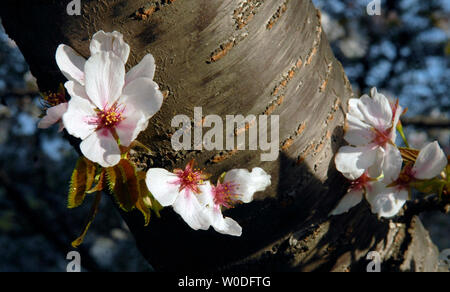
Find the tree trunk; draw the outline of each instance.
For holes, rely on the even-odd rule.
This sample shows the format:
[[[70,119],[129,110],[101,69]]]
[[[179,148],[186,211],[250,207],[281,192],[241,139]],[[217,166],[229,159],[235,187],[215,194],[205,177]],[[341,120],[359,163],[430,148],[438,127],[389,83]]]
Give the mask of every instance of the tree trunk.
[[[329,218],[329,214],[346,191],[346,181],[335,171],[333,156],[343,143],[343,125],[348,99],[354,94],[341,65],[334,57],[321,26],[321,14],[309,0],[176,0],[166,1],[82,0],[81,16],[68,16],[66,6],[70,1],[16,0],[3,2],[0,14],[7,33],[17,42],[42,90],[55,89],[64,79],[57,68],[54,57],[58,43],[66,43],[88,58],[90,37],[99,30],[120,31],[131,46],[131,53],[127,68],[135,65],[147,53],[153,53],[157,64],[155,80],[168,95],[160,112],[152,118],[148,129],[137,138],[155,153],[137,152],[134,158],[142,168],[159,167],[170,169],[183,166],[193,158],[216,180],[222,172],[235,168],[261,167],[272,175],[272,186],[263,193],[258,193],[254,202],[237,207],[225,213],[243,225],[243,235],[239,238],[217,234],[213,231],[192,231],[170,208],[163,210],[161,219],[154,217],[148,227],[144,227],[144,221],[139,212],[121,213],[135,237],[138,247],[147,260],[158,270],[335,271],[366,271],[366,255],[371,251],[378,251],[381,255],[383,271],[415,271],[436,270],[438,252],[417,217],[402,223],[378,220],[364,203],[346,215]],[[171,119],[178,114],[185,114],[192,118],[195,106],[203,107],[203,115],[280,115],[280,154],[277,161],[261,162],[261,151],[173,151],[170,136],[177,130],[171,127]]]

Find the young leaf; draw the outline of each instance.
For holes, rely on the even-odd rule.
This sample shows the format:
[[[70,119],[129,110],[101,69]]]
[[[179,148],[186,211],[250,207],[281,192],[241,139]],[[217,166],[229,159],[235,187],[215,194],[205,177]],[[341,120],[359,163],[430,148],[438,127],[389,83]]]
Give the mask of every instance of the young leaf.
[[[122,159],[116,166],[107,169],[107,176],[111,193],[113,194],[117,202],[122,209],[127,212],[133,210],[136,206],[139,196],[139,186],[136,171],[134,165],[130,161]]]
[[[96,183],[95,187],[94,187],[86,192],[87,194],[91,194],[93,193],[102,191],[104,189],[105,179],[106,174],[105,169],[102,169],[100,174],[98,175],[98,179],[96,179]]]
[[[440,197],[446,183],[445,181],[439,178],[435,178],[430,180],[416,181],[410,184],[413,187],[422,193],[427,195],[432,194],[438,194]]]
[[[146,208],[154,212],[159,219],[160,217],[160,213],[159,213],[163,208],[148,189],[145,181],[146,177],[146,173],[140,170],[137,174],[139,180],[140,186],[140,193],[142,200],[142,202]],[[144,217],[146,216],[144,213]]]
[[[79,206],[83,203],[87,191],[91,188],[94,181],[96,168],[95,164],[83,157],[80,157],[77,162],[71,178],[68,199],[68,208],[75,208]]]
[[[148,198],[150,199],[151,203],[151,210],[155,213],[158,218],[162,217],[161,216],[159,212],[164,208],[154,197],[150,192]]]
[[[94,202],[92,206],[89,214],[87,223],[84,228],[82,233],[77,239],[72,242],[72,247],[76,248],[82,244],[87,233],[96,215],[97,214],[101,199],[101,192],[97,192]]]
[[[148,226],[150,219],[151,216],[150,207],[146,205],[145,200],[146,197],[149,192],[146,185],[145,178],[145,173],[141,171],[136,173],[139,185],[139,196],[138,200],[136,204],[136,208],[143,214],[145,222],[145,226]]]

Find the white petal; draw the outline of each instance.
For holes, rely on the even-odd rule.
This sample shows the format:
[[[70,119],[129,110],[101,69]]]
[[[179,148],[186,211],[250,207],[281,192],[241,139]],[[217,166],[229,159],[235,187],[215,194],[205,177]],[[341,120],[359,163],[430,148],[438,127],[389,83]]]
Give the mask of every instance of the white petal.
[[[355,98],[351,98],[350,100],[349,98],[348,114],[351,115],[357,119],[361,120],[362,122],[364,119],[364,117],[359,108],[360,108],[362,104],[360,99]]]
[[[392,123],[392,110],[389,102],[387,98],[381,94],[377,93],[370,97],[365,95],[360,98],[361,102],[359,105],[359,109],[364,118],[364,121],[369,124],[380,130],[384,130],[390,127]]]
[[[123,40],[123,36],[120,32],[115,31],[111,33],[105,33],[104,31],[100,31],[93,35],[90,45],[91,56],[101,52],[112,52],[116,55],[122,60],[123,64],[126,64],[129,56],[130,50],[129,45]]]
[[[197,198],[201,205],[208,207],[214,207],[214,200],[213,189],[211,183],[208,181],[207,181],[200,185],[199,186],[200,194],[197,195]]]
[[[144,119],[140,113],[134,113],[134,108],[132,111],[131,106],[127,106],[127,110],[132,112],[134,114],[127,114],[124,120],[119,123],[115,128],[117,134],[120,139],[121,145],[128,147],[137,137],[141,131],[145,130],[144,125]]]
[[[412,170],[414,172],[417,179],[429,179],[434,177],[440,174],[448,163],[447,157],[437,141],[425,145],[420,151],[416,161]]]
[[[248,203],[252,201],[254,193],[258,192],[263,191],[271,184],[271,176],[266,173],[262,168],[254,167],[251,173],[245,169],[234,169],[226,173],[224,180],[224,182],[231,182],[237,185],[236,191],[239,196],[238,199],[244,203]]]
[[[371,165],[368,169],[368,173],[369,177],[374,178],[379,178],[383,173],[383,165],[385,153],[385,151],[383,147],[377,147],[376,152],[376,156],[375,161],[372,166]]]
[[[130,70],[126,75],[126,79],[125,84],[127,84],[137,79],[142,77],[147,78],[151,80],[153,80],[155,72],[156,67],[154,58],[151,54],[147,54],[141,61],[139,64],[130,69]],[[158,89],[158,86],[155,82],[156,89]]]
[[[95,107],[89,100],[73,95],[68,104],[67,112],[63,115],[62,119],[65,127],[68,133],[73,136],[79,138],[83,140],[93,133],[98,126],[88,120],[96,117]]]
[[[110,131],[107,129],[103,129],[94,132],[88,137],[80,143],[80,149],[84,156],[90,160],[101,165],[103,167],[111,167],[119,163],[121,158],[121,154],[118,145]]]
[[[447,164],[448,161],[446,155],[440,147],[437,141],[428,144],[420,150],[419,154],[415,163],[412,169],[415,178],[420,179],[430,179],[435,177],[439,175],[443,170]]]
[[[216,206],[214,203],[213,189],[209,181],[206,181],[205,183],[199,186],[200,192],[196,197],[202,206],[206,207],[207,213],[210,219],[210,223],[217,232],[224,234],[235,236],[240,236],[242,233],[242,228],[237,222],[230,218],[223,216],[219,206]]]
[[[397,125],[404,110],[400,105],[398,105],[394,113],[392,114],[394,115],[393,120],[393,129],[396,129]]]
[[[355,180],[361,176],[364,172],[376,162],[377,154],[377,148],[372,145],[362,147],[357,147],[345,146],[340,148],[335,158],[335,162],[337,170],[341,172],[346,178],[351,180]]]
[[[63,114],[67,111],[68,107],[68,103],[62,103],[58,105],[50,108],[46,110],[46,117],[42,118],[38,125],[38,128],[43,129],[49,128],[50,127],[58,122],[62,119]]]
[[[192,193],[187,191],[183,191],[177,198],[173,204],[174,211],[180,215],[183,219],[192,229],[197,230],[205,230],[209,229],[211,219],[209,215],[206,207],[202,206],[196,197],[196,195]]]
[[[371,130],[372,126],[368,125],[351,114],[347,114],[347,124],[346,132],[344,138],[349,144],[356,146],[363,146],[368,144],[372,142],[375,138],[375,133]]]
[[[403,160],[400,152],[398,148],[388,143],[387,145],[386,143],[386,149],[383,162],[383,173],[384,177],[383,180],[388,183],[395,181],[398,177],[401,171]]]
[[[227,235],[236,236],[241,236],[242,234],[242,228],[236,221],[231,218],[227,217],[224,217],[219,208],[212,208],[211,213],[212,220],[211,224],[215,230],[219,233]]]
[[[90,57],[86,63],[85,67],[86,81],[86,93],[94,104],[100,109],[104,109],[107,105],[111,106],[120,97],[124,85],[125,69],[123,62],[112,52],[100,52]]]
[[[151,80],[152,79],[142,77],[134,80],[127,85],[123,90],[123,94],[119,101],[127,106],[132,105],[136,112],[141,113],[144,117],[148,119],[158,112],[162,105],[163,100],[163,96],[161,92],[155,86],[156,83]]]
[[[371,206],[372,212],[380,217],[390,218],[398,214],[398,213],[406,202],[408,198],[408,194],[407,190],[398,190],[394,188],[386,188],[385,184],[381,182],[377,182],[372,184],[372,189],[369,188],[367,194],[367,199]]]
[[[76,82],[72,81],[69,81],[65,83],[65,87],[70,96],[72,97],[76,96],[84,99],[89,100],[89,98],[85,90],[85,87]]]
[[[330,214],[331,216],[338,215],[348,212],[350,209],[357,205],[362,201],[363,195],[363,190],[361,189],[362,190],[348,192],[341,200],[336,207]]]
[[[177,179],[176,175],[164,169],[157,168],[149,169],[146,175],[146,184],[149,190],[157,201],[164,207],[172,205],[180,194],[179,191],[179,185],[174,183]]]
[[[56,52],[56,62],[61,71],[65,77],[69,80],[75,81],[84,86],[85,81],[85,77],[84,68],[86,60],[72,49],[72,48],[66,45],[59,45]]]
[[[59,124],[58,131],[59,133],[63,131],[64,129],[64,125],[61,119],[58,123]]]
[[[389,135],[390,140],[395,143],[397,136],[397,131],[396,129],[398,124],[400,120],[400,118],[403,113],[403,109],[399,104],[396,109],[395,108],[391,109],[393,110],[393,118],[392,125],[392,129]],[[395,113],[394,111],[395,110]]]

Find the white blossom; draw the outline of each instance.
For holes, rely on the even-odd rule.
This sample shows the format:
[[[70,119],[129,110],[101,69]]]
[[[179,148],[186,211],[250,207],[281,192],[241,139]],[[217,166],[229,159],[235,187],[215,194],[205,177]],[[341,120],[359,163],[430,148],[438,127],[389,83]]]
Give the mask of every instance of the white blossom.
[[[146,175],[146,185],[157,201],[164,207],[172,206],[175,212],[179,214],[186,223],[194,230],[207,230],[211,226],[210,217],[204,205],[202,205],[197,196],[203,193],[207,193],[211,192],[211,187],[210,183],[205,181],[206,177],[201,171],[194,169],[194,162],[192,161],[183,169],[177,169],[171,172],[164,169],[156,168],[149,169]]]
[[[365,95],[358,99],[350,99],[349,104],[349,111],[346,116],[346,132],[344,138],[351,146],[345,146],[340,148],[335,158],[336,167],[347,179],[354,180],[360,177],[368,169],[372,177],[376,177],[382,174],[386,177],[396,179],[401,169],[402,163],[402,158],[400,152],[395,144],[396,134],[396,127],[403,109],[398,104],[392,107],[387,98],[383,95],[379,93],[374,87],[371,91],[371,97]]]
[[[231,218],[223,216],[222,209],[230,209],[238,202],[247,203],[252,202],[254,193],[265,190],[271,183],[271,176],[266,173],[263,169],[256,167],[250,172],[245,169],[234,169],[226,173],[223,182],[218,182],[216,186],[206,188],[204,192],[200,193],[199,198],[200,202],[206,207],[210,217],[212,227],[219,233],[235,236],[241,236],[242,232],[242,227],[236,221]]]
[[[65,86],[71,98],[68,105],[68,110],[63,116],[64,125],[68,133],[82,140],[80,148],[85,157],[105,167],[111,167],[119,162],[121,154],[118,142],[123,146],[128,147],[137,137],[139,133],[147,128],[149,120],[161,107],[163,98],[158,86],[153,80],[155,69],[154,58],[149,54],[136,66],[126,74],[124,68],[130,52],[129,46],[125,43],[121,34],[117,32],[107,33],[100,31],[93,36],[90,47],[91,55],[87,61],[71,48],[65,45],[60,45],[57,50],[56,57],[57,63],[62,72],[69,80]]]

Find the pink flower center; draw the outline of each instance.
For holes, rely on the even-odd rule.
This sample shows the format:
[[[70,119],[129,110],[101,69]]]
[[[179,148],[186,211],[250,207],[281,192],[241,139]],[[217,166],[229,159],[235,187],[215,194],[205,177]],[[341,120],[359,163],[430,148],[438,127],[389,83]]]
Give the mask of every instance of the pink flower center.
[[[92,118],[88,119],[88,123],[97,125],[97,129],[105,129],[103,128],[111,129],[115,128],[120,122],[124,120],[123,113],[125,108],[119,104],[115,103],[114,105],[108,108],[107,106],[102,110],[98,110],[97,112],[97,116]]]
[[[185,168],[184,170],[180,169],[175,169],[174,172],[177,176],[177,180],[173,183],[180,186],[179,189],[180,192],[184,190],[188,193],[200,194],[199,187],[207,177],[202,171],[198,169],[194,169],[194,160],[192,160]]]
[[[413,165],[411,164],[409,164],[405,166],[401,172],[396,182],[397,187],[399,188],[403,188],[408,186],[415,178],[415,174],[413,170]]]
[[[384,146],[391,141],[391,138],[390,138],[392,130],[391,128],[387,129],[382,131],[375,128],[372,128],[376,135],[374,141],[376,144],[380,146]]]
[[[228,209],[233,207],[236,202],[238,201],[237,198],[238,196],[236,192],[236,187],[237,189],[238,185],[231,182],[226,182],[222,184],[220,182],[216,185],[218,186],[213,187],[213,191],[214,201],[215,205],[223,207]]]
[[[363,189],[369,185],[368,183],[373,180],[369,177],[369,176],[367,172],[365,172],[362,176],[357,179],[353,181],[351,181],[350,188],[353,191],[358,191]]]
[[[395,104],[391,104],[392,114],[392,126],[389,128],[384,130],[380,130],[376,128],[372,128],[373,132],[375,133],[375,137],[374,142],[379,146],[380,146],[384,147],[387,143],[391,143],[392,133],[396,129],[392,129],[397,125],[394,125],[395,119],[398,111],[400,110],[399,102],[398,98]]]

